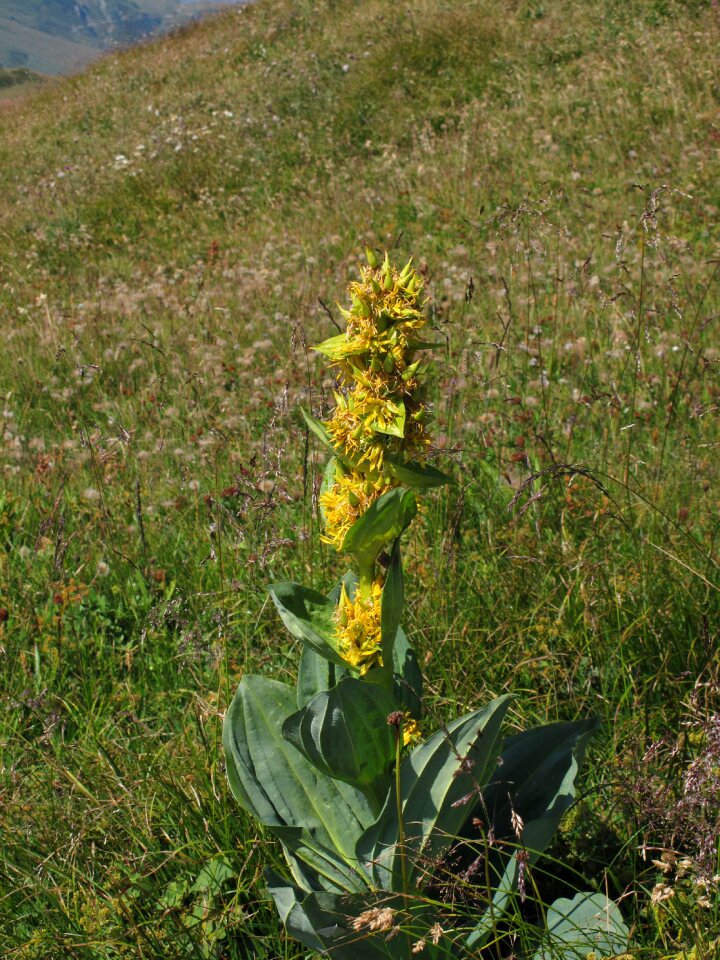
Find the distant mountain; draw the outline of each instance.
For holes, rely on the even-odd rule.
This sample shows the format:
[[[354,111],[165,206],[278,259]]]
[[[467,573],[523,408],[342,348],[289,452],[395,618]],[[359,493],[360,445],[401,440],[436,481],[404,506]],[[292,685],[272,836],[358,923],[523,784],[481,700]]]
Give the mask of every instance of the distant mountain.
[[[47,74],[64,74],[79,69],[97,56],[102,51],[119,45],[124,46],[179,25],[221,5],[223,0],[103,0],[0,0],[0,68],[24,67]]]

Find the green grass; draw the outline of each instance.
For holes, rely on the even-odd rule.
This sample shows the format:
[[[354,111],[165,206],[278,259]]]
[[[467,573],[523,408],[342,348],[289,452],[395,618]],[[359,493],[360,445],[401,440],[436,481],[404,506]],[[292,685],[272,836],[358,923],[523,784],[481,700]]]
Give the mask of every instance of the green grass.
[[[700,908],[683,927],[647,904],[659,872],[637,856],[643,825],[621,811],[617,782],[628,757],[641,778],[644,746],[665,731],[680,736],[693,690],[705,690],[707,715],[718,713],[718,249],[717,15],[709,4],[560,2],[556,4],[291,2],[275,0],[232,11],[149,46],[117,55],[0,113],[0,302],[3,313],[0,548],[3,780],[0,813],[0,948],[10,958],[301,957],[304,951],[283,939],[263,895],[262,866],[278,857],[228,795],[219,743],[222,712],[245,669],[291,678],[298,653],[267,604],[267,583],[287,578],[328,589],[343,567],[320,543],[314,505],[323,456],[306,441],[298,404],[324,411],[332,383],[308,347],[334,331],[321,301],[333,312],[366,242],[423,265],[439,339],[433,387],[439,464],[458,478],[457,488],[431,497],[406,549],[409,634],[426,662],[430,714],[443,719],[508,689],[516,693],[514,725],[596,713],[606,720],[584,780],[586,817],[571,818],[554,854],[599,887],[609,880],[635,930],[636,957],[712,956],[714,913]]]

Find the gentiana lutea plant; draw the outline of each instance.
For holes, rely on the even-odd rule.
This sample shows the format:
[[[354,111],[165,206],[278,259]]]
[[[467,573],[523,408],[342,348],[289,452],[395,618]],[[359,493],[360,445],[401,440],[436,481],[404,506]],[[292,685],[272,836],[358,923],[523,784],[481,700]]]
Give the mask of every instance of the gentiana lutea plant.
[[[329,452],[319,499],[324,525],[322,538],[347,559],[347,571],[327,595],[289,581],[272,585],[269,591],[283,624],[302,645],[295,687],[257,674],[243,676],[224,722],[224,743],[229,780],[235,797],[283,846],[289,877],[267,872],[268,887],[287,931],[313,951],[341,959],[478,956],[512,918],[517,891],[527,896],[528,872],[573,800],[576,775],[595,722],[554,723],[503,738],[502,726],[511,698],[504,696],[431,732],[422,723],[422,673],[401,624],[403,604],[402,534],[416,515],[418,494],[452,481],[431,464],[431,413],[424,379],[429,348],[422,278],[409,262],[401,271],[369,250],[358,281],[350,284],[345,331],[317,346],[337,377],[334,412],[322,423],[304,412],[308,427]],[[599,894],[582,894],[552,905],[528,948],[530,958],[607,956],[622,952],[628,934],[616,906]],[[465,917],[459,917],[442,894],[450,875],[465,887]]]

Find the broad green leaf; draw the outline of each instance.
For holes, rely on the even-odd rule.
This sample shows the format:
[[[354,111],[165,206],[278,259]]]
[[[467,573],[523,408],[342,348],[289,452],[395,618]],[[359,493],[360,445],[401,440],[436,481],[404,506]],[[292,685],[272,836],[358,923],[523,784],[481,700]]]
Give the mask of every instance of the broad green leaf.
[[[393,728],[388,726],[387,718],[398,706],[392,695],[377,684],[351,677],[346,677],[330,690],[319,693],[308,702],[305,707],[288,717],[282,727],[283,736],[323,773],[357,787],[367,795],[378,814],[382,807],[390,787],[390,773],[395,753],[395,737]]]
[[[625,952],[629,939],[629,931],[616,904],[605,896],[597,893],[579,893],[571,899],[559,898],[549,908],[547,914],[547,933],[544,944],[535,955],[534,960],[580,960],[610,958]]]
[[[477,785],[483,785],[496,764],[500,743],[500,728],[511,698],[504,696],[493,701],[483,709],[457,719],[412,751],[402,764],[400,774],[401,800],[405,846],[410,861],[408,875],[412,887],[417,885],[428,866],[446,851],[471,813]],[[394,787],[379,818],[358,841],[357,854],[362,861],[370,863],[373,878],[383,889],[398,890],[402,889],[401,860],[399,846],[400,829]]]
[[[453,478],[428,464],[420,464],[409,461],[404,463],[398,459],[386,456],[386,461],[389,465],[391,473],[403,486],[414,489],[428,489],[455,482]]]
[[[384,547],[399,537],[417,513],[417,506],[414,494],[410,491],[399,487],[391,490],[379,497],[355,522],[345,536],[342,548],[344,552],[352,554],[356,559],[360,568],[374,561]]]
[[[226,881],[235,877],[235,872],[225,856],[219,855],[208,861],[203,867],[190,888],[191,892],[207,893],[212,896],[218,895]]]
[[[499,764],[486,788],[463,834],[464,839],[484,844],[484,838],[491,827],[496,838],[487,867],[496,889],[494,896],[494,910],[498,912],[504,909],[517,884],[518,865],[515,855],[518,843],[512,824],[513,810],[523,821],[522,844],[534,862],[550,842],[564,813],[570,808],[575,795],[575,782],[588,742],[599,726],[596,720],[547,724],[505,739]],[[468,946],[475,946],[484,941],[492,932],[492,920],[488,912],[479,919],[477,927],[466,940]],[[481,823],[480,829],[470,828],[474,820]]]
[[[349,676],[349,671],[324,657],[309,645],[305,645],[300,657],[296,695],[298,710],[306,705],[308,701],[318,693],[332,688],[345,676]]]
[[[358,837],[373,822],[374,814],[363,793],[347,784],[334,781],[319,771],[293,746],[282,737],[282,723],[295,708],[296,694],[292,687],[264,677],[248,675],[243,678],[226,715],[223,730],[223,741],[231,789],[241,805],[275,833],[292,853],[338,890],[359,891],[366,885],[355,857],[355,845]]]
[[[420,350],[424,350],[442,348],[446,348],[447,344],[442,341],[438,342],[424,341],[412,341],[407,344],[407,348],[409,352]]]
[[[270,595],[284,624],[291,634],[313,648],[324,657],[340,666],[344,666],[344,661],[336,649],[336,629],[333,617],[337,603],[315,590],[290,582],[273,584],[269,589]]]
[[[394,662],[393,649],[402,616],[404,597],[403,572],[400,551],[400,537],[394,540],[390,556],[390,564],[386,574],[381,601],[381,638],[383,663],[388,664]]]
[[[403,706],[417,721],[422,717],[423,676],[414,651],[408,641],[403,629],[398,628],[393,646],[394,695]]]

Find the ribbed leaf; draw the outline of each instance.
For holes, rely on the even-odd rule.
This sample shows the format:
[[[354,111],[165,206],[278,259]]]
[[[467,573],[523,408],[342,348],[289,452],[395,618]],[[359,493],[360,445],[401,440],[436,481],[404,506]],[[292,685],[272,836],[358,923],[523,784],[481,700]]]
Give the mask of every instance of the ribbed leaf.
[[[377,684],[347,676],[330,690],[319,693],[303,708],[286,719],[282,727],[283,736],[301,752],[318,769],[332,778],[341,780],[362,790],[370,800],[377,814],[382,807],[390,787],[390,771],[395,753],[395,738],[393,729],[387,723],[387,716],[398,708],[392,695]]]
[[[397,459],[385,456],[391,473],[403,486],[414,489],[427,489],[447,484],[454,483],[453,478],[428,464],[424,465],[412,462],[403,462]]]
[[[611,957],[624,953],[628,945],[629,931],[616,904],[603,895],[596,893],[579,893],[571,899],[558,899],[548,908],[546,942],[535,954],[534,960],[586,960],[589,954],[596,958]]]
[[[495,766],[499,752],[501,724],[509,703],[509,697],[505,696],[493,701],[483,709],[456,720],[412,751],[402,764],[400,777],[405,848],[411,865],[408,874],[411,885],[416,885],[432,863],[448,848],[471,812],[476,785],[484,783]],[[373,879],[384,889],[401,890],[400,828],[394,787],[379,818],[358,841],[357,856],[369,865]]]
[[[319,692],[331,689],[344,677],[350,675],[347,670],[328,660],[307,644],[302,651],[299,664],[296,697],[297,708],[300,709]]]
[[[381,610],[381,631],[382,653],[383,662],[387,664],[393,662],[393,649],[403,610],[404,596],[403,571],[400,553],[400,537],[394,540],[390,556],[390,564],[386,574],[382,593]]]
[[[336,626],[333,618],[336,602],[314,590],[295,583],[283,582],[271,585],[269,593],[284,624],[291,634],[313,648],[324,657],[341,666],[345,663],[335,647],[336,637]]]
[[[335,782],[316,769],[299,751],[282,737],[281,728],[285,719],[295,709],[296,693],[290,686],[260,676],[245,676],[241,682],[225,718],[223,736],[230,785],[238,801],[259,820],[276,833],[291,852],[339,890],[358,891],[366,885],[355,857],[355,845],[358,838],[374,819],[373,811],[362,792],[345,783]]]
[[[361,568],[375,559],[383,548],[401,535],[417,513],[417,505],[413,492],[402,488],[395,488],[382,495],[355,521],[346,534],[342,546],[343,552],[354,554]]]
[[[404,709],[408,711],[418,721],[422,715],[423,676],[414,651],[410,645],[402,628],[398,628],[393,646],[394,694]]]
[[[484,837],[491,827],[496,838],[487,867],[494,887],[494,910],[496,914],[504,909],[517,884],[518,866],[515,854],[519,842],[512,825],[513,810],[523,820],[522,843],[533,863],[548,845],[563,815],[572,804],[575,794],[575,782],[588,742],[599,725],[596,720],[549,724],[514,735],[505,740],[499,764],[468,824],[476,820],[482,824],[481,829],[464,830],[464,837],[484,844]],[[493,923],[487,912],[465,942],[471,947],[480,944],[490,935]]]
[[[427,905],[420,901],[408,904],[403,897],[380,894],[340,896],[320,892],[308,894],[288,884],[286,880],[270,871],[266,871],[269,892],[274,899],[279,915],[289,934],[311,949],[337,960],[395,960],[399,957],[409,955],[410,943],[428,935],[428,930],[437,920],[437,912],[432,905]],[[366,928],[356,932],[352,927],[350,919],[373,907],[396,910],[394,920],[406,930],[391,938],[385,930],[372,933]],[[426,960],[437,960],[448,955],[446,943],[434,948],[428,937],[422,956]]]

